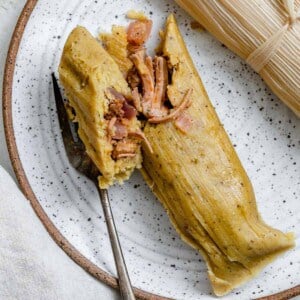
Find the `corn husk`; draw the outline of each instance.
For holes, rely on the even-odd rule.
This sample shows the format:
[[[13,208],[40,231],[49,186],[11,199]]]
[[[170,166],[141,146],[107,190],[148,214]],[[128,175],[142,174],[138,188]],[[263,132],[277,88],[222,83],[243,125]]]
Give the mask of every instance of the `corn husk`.
[[[300,0],[253,0],[249,1],[239,0],[174,0],[213,35],[230,49],[248,62],[261,76],[274,93],[288,106],[293,110],[298,117],[300,116]]]

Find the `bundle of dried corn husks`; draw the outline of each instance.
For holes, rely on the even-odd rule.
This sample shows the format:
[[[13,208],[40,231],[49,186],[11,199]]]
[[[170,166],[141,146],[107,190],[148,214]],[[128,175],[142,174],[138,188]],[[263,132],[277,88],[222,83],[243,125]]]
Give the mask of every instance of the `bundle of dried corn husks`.
[[[253,0],[249,1],[243,0],[176,0],[177,3],[219,40],[229,48],[243,58],[253,69],[259,73],[274,93],[294,111],[299,118],[300,116],[300,0]]]

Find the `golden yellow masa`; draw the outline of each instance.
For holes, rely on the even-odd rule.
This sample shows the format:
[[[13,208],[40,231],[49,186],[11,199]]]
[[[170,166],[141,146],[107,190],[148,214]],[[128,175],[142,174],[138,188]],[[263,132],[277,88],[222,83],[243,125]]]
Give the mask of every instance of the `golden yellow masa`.
[[[127,39],[127,35],[125,27],[113,25],[112,28],[112,33],[102,33],[98,36],[103,43],[106,50],[112,57],[118,65],[125,78],[126,78],[129,70],[133,67],[133,63],[131,61],[128,57],[127,45],[128,45]]]
[[[143,172],[147,181],[166,209],[173,224],[183,240],[200,251],[206,261],[210,280],[214,291],[218,295],[223,295],[253,277],[279,254],[294,246],[294,242],[292,233],[285,234],[265,224],[258,213],[252,186],[230,141],[211,104],[198,74],[188,53],[172,14],[167,21],[162,48],[163,55],[167,58],[174,70],[171,84],[168,88],[168,96],[172,102],[181,101],[187,90],[192,89],[192,104],[187,111],[194,121],[191,129],[185,134],[176,128],[172,122],[155,125],[148,123],[143,131],[153,147],[153,155],[145,147],[144,152]]]
[[[76,113],[76,119],[79,124],[79,135],[85,145],[87,153],[91,158],[102,174],[99,178],[99,183],[102,188],[105,188],[117,181],[121,182],[126,179],[128,179],[135,167],[139,168],[141,164],[141,154],[139,148],[137,155],[133,157],[125,157],[114,161],[111,156],[112,150],[112,146],[107,136],[107,123],[104,117],[108,110],[109,95],[107,93],[108,88],[113,88],[120,93],[130,98],[130,90],[119,68],[115,62],[111,57],[88,31],[82,27],[77,27],[71,33],[65,45],[61,59],[59,70],[60,80],[66,90],[66,94],[71,106],[73,107]],[[134,131],[141,125],[135,117],[130,122],[130,126]]]

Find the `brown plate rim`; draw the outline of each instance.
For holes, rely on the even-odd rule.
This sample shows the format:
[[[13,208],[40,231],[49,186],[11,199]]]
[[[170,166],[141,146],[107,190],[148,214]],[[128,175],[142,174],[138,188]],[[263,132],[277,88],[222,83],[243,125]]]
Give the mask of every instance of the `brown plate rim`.
[[[3,117],[5,134],[8,150],[12,164],[15,173],[21,189],[26,197],[30,202],[32,207],[50,235],[54,240],[65,252],[71,259],[93,276],[99,280],[116,289],[118,288],[117,279],[98,267],[81,254],[60,232],[51,221],[43,209],[32,190],[24,170],[19,156],[14,133],[12,117],[12,89],[15,65],[20,43],[27,23],[33,10],[36,5],[38,0],[27,0],[27,1],[20,15],[14,30],[11,40],[6,60],[3,82]],[[260,300],[285,300],[300,295],[300,284],[294,287],[275,294],[260,298]],[[150,299],[165,300],[170,298],[164,297],[147,292],[134,287],[134,292],[137,298],[142,299]]]

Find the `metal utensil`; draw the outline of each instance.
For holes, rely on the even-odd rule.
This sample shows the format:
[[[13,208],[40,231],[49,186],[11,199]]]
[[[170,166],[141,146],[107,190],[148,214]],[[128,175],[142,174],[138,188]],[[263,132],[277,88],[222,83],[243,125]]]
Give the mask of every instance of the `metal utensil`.
[[[77,134],[76,125],[69,120],[64,103],[55,75],[52,73],[53,86],[59,122],[65,148],[69,161],[74,168],[86,176],[95,183],[101,200],[110,240],[116,266],[118,275],[118,283],[122,299],[129,300],[134,300],[135,298],[128,273],[119,240],[114,221],[109,199],[108,192],[106,189],[100,189],[99,187],[97,178],[100,173],[92,161],[86,153],[84,145]]]

